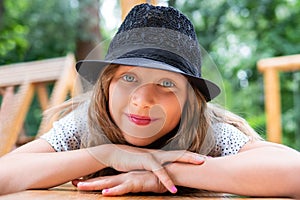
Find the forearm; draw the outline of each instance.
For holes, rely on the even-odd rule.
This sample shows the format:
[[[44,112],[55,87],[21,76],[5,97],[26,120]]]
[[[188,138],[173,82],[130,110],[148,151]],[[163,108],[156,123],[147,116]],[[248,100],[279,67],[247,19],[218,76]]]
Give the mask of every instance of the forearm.
[[[93,157],[90,154],[86,149],[81,149],[79,150],[65,152],[43,153],[13,153],[0,158],[0,173],[1,177],[0,186],[0,194],[9,193],[32,188],[45,188],[52,187],[97,171],[103,169],[105,166]]]
[[[300,191],[299,187],[300,183],[300,179],[299,175],[300,171],[299,153],[271,147],[269,147],[262,149],[254,149],[232,156],[208,159],[203,165],[191,165],[175,163],[168,166],[167,168],[174,180],[175,184],[183,186],[221,192],[253,196],[285,196],[300,197]]]

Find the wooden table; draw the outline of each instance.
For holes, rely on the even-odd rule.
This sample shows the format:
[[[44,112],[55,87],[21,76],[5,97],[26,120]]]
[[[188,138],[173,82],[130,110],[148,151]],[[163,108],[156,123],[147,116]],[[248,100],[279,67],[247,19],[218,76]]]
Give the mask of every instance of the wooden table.
[[[79,191],[69,183],[47,190],[29,190],[21,192],[0,196],[0,200],[59,200],[117,200],[138,200],[142,199],[147,200],[161,200],[161,199],[165,200],[178,199],[183,200],[198,199],[213,200],[228,199],[243,200],[247,199],[260,200],[267,200],[267,198],[243,198],[234,196],[224,195],[225,196],[220,195],[208,196],[184,196],[168,195],[164,196],[152,195],[127,195],[115,197],[103,197],[100,192],[85,192]],[[279,200],[284,198],[271,198]]]

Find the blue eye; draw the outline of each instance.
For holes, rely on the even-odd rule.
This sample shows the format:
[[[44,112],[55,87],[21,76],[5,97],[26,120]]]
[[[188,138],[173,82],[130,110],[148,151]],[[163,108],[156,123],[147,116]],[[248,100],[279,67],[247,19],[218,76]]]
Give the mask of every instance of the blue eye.
[[[167,80],[166,80],[163,81],[159,84],[163,87],[172,87],[176,85],[171,81]]]
[[[135,77],[131,75],[127,75],[129,74],[125,75],[121,78],[124,80],[128,82],[134,82],[135,81]]]

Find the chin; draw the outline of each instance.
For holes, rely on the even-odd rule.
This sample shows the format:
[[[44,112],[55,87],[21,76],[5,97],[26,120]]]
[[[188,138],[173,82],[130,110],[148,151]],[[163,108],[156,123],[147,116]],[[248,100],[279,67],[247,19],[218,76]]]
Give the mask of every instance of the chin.
[[[149,138],[142,139],[138,138],[139,139],[135,138],[126,138],[126,141],[130,144],[132,145],[141,147],[146,146],[152,143],[154,141],[150,140],[149,139]]]

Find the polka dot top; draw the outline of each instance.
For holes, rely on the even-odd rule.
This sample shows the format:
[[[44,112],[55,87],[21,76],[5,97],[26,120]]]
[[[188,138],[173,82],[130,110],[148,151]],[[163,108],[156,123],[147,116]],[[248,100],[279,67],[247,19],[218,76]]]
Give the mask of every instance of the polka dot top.
[[[57,152],[62,151],[66,151],[75,150],[80,148],[81,140],[82,135],[88,133],[87,117],[88,105],[87,103],[80,106],[75,110],[59,120],[59,121],[54,122],[53,127],[50,131],[41,136],[41,138],[47,141]],[[215,144],[214,148],[210,154],[214,156],[221,156],[232,155],[237,154],[241,147],[249,141],[249,138],[239,130],[232,125],[224,123],[217,123],[213,125],[213,131],[215,138]]]

